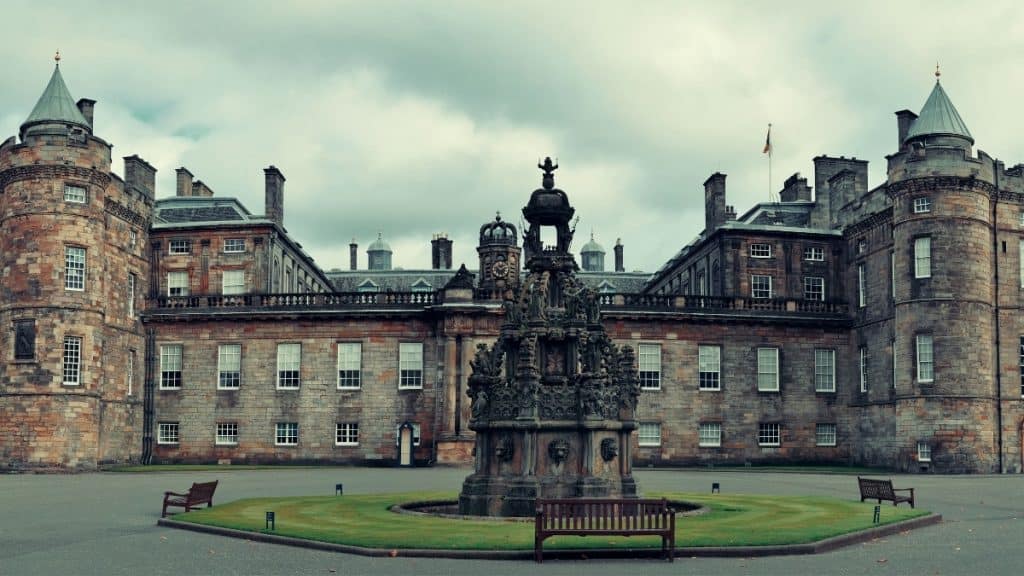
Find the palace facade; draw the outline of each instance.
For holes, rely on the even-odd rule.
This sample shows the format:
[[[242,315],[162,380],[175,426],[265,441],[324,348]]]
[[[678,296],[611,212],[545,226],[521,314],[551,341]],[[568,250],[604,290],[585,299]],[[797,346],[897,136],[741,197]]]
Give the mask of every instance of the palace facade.
[[[265,203],[262,215],[214,191],[184,168],[177,169],[175,197],[155,199],[155,169],[137,155],[124,158],[124,179],[111,172],[111,146],[94,132],[92,99],[73,100],[58,68],[17,135],[0,144],[0,393],[0,469],[87,469],[118,462],[260,462],[430,465],[469,463],[473,445],[467,384],[476,345],[493,343],[523,279],[524,243],[516,227],[499,217],[482,222],[473,270],[453,268],[451,239],[435,235],[429,268],[393,270],[391,249],[382,234],[367,248],[365,269],[352,242],[349,270],[322,270],[284,227],[285,177],[274,165],[264,169]],[[605,250],[592,236],[582,249],[580,279],[599,298],[605,329],[613,341],[635,349],[641,389],[630,453],[636,466],[783,463],[859,464],[912,472],[986,473],[1023,471],[1024,390],[1024,166],[1009,167],[981,151],[938,81],[919,114],[898,111],[895,150],[887,158],[886,182],[869,188],[867,161],[822,155],[814,159],[813,186],[797,173],[787,179],[777,201],[758,204],[740,216],[726,201],[726,175],[715,172],[705,183],[705,230],[652,274],[625,272],[622,242],[615,244],[613,270],[605,271]],[[540,353],[537,370],[557,360]]]

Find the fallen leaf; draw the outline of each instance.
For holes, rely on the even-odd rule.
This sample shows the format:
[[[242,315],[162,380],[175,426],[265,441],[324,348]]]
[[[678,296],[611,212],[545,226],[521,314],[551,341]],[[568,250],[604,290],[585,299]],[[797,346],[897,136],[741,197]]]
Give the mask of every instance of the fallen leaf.
[[[397,557],[398,553],[396,549],[392,549],[389,554],[390,557]]]
[[[880,558],[882,559],[878,559],[876,562],[881,564],[882,563],[886,563],[887,561],[887,559],[885,558]]]
[[[955,549],[955,551],[959,551],[962,549],[959,547],[955,547],[954,551]]]

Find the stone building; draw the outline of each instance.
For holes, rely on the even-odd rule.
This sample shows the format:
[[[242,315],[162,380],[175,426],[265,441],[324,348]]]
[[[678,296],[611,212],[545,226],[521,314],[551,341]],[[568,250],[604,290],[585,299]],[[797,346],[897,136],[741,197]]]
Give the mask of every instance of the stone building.
[[[0,468],[89,469],[108,462],[338,462],[389,465],[470,462],[474,436],[467,385],[476,345],[496,342],[507,308],[522,290],[531,242],[500,215],[481,224],[476,263],[452,262],[452,242],[442,233],[431,238],[431,263],[421,269],[394,269],[386,229],[370,244],[364,269],[353,239],[348,270],[322,270],[284,226],[284,175],[274,166],[264,169],[265,213],[256,214],[178,168],[175,197],[154,199],[155,169],[137,156],[125,157],[124,180],[110,172],[110,146],[94,133],[92,100],[73,101],[58,68],[17,136],[0,143],[0,325]],[[614,245],[614,270],[605,271],[604,249],[592,235],[580,253],[579,281],[598,296],[605,330],[614,343],[635,349],[641,389],[630,453],[634,464],[691,465],[785,462],[851,463],[918,472],[1023,472],[1024,321],[1019,313],[1024,290],[1024,165],[1009,167],[981,151],[938,81],[919,114],[897,112],[897,139],[883,184],[869,188],[867,161],[830,155],[815,158],[812,182],[796,173],[785,181],[777,202],[759,203],[740,215],[726,202],[726,175],[713,173],[705,183],[705,230],[652,274],[625,272],[622,242]]]

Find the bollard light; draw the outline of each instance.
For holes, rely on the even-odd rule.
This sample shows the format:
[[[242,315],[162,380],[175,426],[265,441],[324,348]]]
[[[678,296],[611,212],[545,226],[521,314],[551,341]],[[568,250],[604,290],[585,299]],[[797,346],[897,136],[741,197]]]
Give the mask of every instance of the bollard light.
[[[275,519],[275,512],[271,511],[267,511],[265,518],[265,530],[276,530]]]
[[[880,505],[876,505],[874,508],[873,523],[877,525],[880,521]]]
[[[720,493],[720,485],[717,481],[712,484],[711,492],[714,493]]]
[[[336,496],[339,495],[343,495],[343,484],[338,482],[335,486]]]

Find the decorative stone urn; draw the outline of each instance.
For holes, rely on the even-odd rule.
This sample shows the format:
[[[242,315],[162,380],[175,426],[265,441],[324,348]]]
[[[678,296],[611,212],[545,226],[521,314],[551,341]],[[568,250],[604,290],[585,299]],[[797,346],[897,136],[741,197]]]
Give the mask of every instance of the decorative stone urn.
[[[569,224],[574,212],[564,191],[554,188],[554,171],[558,167],[548,158],[539,166],[544,172],[542,188],[534,191],[523,213],[530,227],[523,238],[528,274],[515,300],[505,300],[505,319],[495,345],[478,344],[467,391],[473,406],[470,428],[476,432],[475,471],[465,479],[459,501],[461,514],[495,516],[533,516],[536,498],[601,497],[636,497],[638,488],[631,474],[630,434],[636,427],[634,416],[640,389],[632,348],[613,344],[601,324],[600,295],[582,284],[576,275],[577,265],[569,249],[574,231]],[[558,244],[548,247],[541,243],[541,227],[553,227]]]

